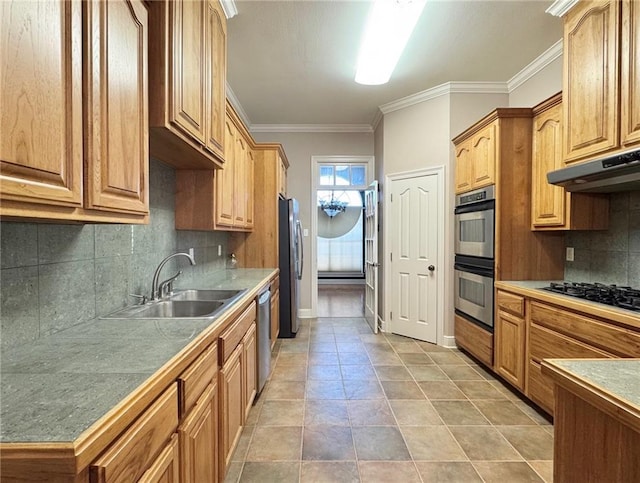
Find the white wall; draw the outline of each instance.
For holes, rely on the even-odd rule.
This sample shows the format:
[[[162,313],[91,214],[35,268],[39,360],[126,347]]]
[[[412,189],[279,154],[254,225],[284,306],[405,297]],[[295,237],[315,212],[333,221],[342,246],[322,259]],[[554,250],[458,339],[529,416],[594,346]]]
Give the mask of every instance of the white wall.
[[[549,64],[543,69],[512,91],[509,95],[509,107],[532,107],[562,90],[562,65],[563,57],[561,56]]]
[[[359,155],[374,155],[374,138],[373,133],[271,133],[257,132],[251,134],[257,142],[278,142],[282,144],[290,164],[287,179],[288,196],[298,200],[300,207],[300,220],[304,228],[311,229],[311,212],[312,156]],[[312,302],[310,269],[305,269],[301,283],[300,310],[310,311]],[[304,247],[310,252],[311,241],[308,236],[304,241]],[[307,268],[311,261],[307,260]]]

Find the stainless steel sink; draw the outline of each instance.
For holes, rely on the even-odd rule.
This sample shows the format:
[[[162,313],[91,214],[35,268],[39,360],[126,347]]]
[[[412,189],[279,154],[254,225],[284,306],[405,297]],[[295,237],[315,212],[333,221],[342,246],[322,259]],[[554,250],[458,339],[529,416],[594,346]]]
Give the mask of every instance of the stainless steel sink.
[[[178,318],[201,317],[211,316],[223,306],[225,302],[219,301],[180,301],[171,300],[167,301],[162,301],[148,306],[136,314],[133,318]]]
[[[176,291],[170,298],[171,300],[178,301],[226,301],[234,298],[246,290],[202,290],[190,289],[188,290]]]

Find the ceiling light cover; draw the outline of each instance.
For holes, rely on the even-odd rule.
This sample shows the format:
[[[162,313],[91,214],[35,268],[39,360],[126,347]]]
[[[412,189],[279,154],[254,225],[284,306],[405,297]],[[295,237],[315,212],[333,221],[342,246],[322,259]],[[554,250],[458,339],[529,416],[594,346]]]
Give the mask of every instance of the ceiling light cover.
[[[426,0],[376,0],[370,12],[360,49],[355,80],[358,84],[371,85],[379,85],[388,82],[403,50],[425,6]]]

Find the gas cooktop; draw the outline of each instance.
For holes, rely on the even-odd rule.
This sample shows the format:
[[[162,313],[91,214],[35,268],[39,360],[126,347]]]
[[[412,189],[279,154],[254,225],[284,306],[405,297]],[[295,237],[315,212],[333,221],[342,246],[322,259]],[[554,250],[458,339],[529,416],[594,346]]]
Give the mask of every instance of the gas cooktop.
[[[640,312],[640,290],[625,286],[609,285],[597,283],[557,282],[551,282],[548,287],[543,287],[544,290],[571,296],[609,305]]]

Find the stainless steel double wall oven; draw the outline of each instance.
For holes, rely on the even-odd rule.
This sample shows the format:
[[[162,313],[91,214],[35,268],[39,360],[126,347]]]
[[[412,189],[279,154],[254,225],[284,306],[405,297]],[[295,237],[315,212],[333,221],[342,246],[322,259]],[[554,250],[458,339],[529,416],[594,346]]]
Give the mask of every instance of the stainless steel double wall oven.
[[[456,196],[455,223],[455,313],[492,332],[494,324],[494,293],[495,219],[495,185]]]

